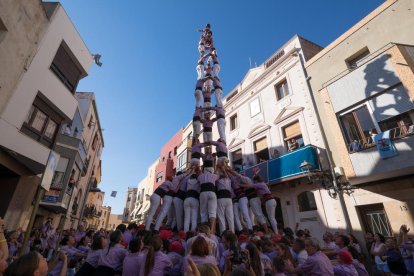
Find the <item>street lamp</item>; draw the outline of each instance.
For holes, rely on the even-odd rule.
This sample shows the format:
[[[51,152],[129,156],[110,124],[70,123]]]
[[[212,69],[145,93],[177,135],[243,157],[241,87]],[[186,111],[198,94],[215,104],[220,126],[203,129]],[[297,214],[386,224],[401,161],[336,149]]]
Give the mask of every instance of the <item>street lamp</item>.
[[[345,193],[348,195],[352,194],[356,188],[349,183],[342,175],[337,176],[333,175],[330,171],[312,171],[313,165],[306,160],[305,160],[300,164],[299,168],[302,170],[309,181],[311,183],[319,184],[322,188],[326,189],[330,197],[336,198],[338,193]],[[335,185],[333,180],[337,181]]]

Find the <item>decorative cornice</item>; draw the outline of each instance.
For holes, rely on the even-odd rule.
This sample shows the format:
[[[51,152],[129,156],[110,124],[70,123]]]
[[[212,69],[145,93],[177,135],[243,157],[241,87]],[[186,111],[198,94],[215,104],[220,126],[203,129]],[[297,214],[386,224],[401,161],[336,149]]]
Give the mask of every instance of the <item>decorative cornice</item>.
[[[273,122],[275,125],[285,120],[286,119],[291,118],[291,116],[296,114],[299,113],[304,110],[304,107],[284,107],[280,112]],[[285,114],[287,110],[294,110],[288,114]],[[284,116],[285,115],[287,116]]]
[[[253,137],[258,135],[271,128],[271,126],[267,124],[263,123],[262,123],[251,130],[248,136],[249,139],[253,138]]]
[[[228,147],[228,149],[231,149],[236,147],[240,145],[246,141],[243,139],[233,138]]]

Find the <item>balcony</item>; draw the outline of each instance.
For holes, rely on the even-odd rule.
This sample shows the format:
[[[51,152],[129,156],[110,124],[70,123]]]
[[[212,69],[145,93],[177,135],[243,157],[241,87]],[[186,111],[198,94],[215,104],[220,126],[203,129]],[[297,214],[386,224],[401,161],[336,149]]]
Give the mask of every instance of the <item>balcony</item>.
[[[54,212],[61,213],[66,213],[67,210],[70,202],[71,196],[71,195],[68,190],[62,193],[62,189],[63,185],[53,184],[52,185],[50,191],[46,191],[41,199],[40,204],[41,206]]]
[[[83,143],[82,140],[72,136],[64,134],[59,133],[57,136],[56,141],[56,143],[58,143],[72,147],[78,149],[79,154],[82,161],[85,165],[87,156],[85,148]]]
[[[270,184],[273,184],[294,179],[303,177],[304,173],[300,167],[300,166],[305,160],[312,165],[311,172],[317,172],[321,170],[317,148],[312,145],[308,145],[289,152],[281,155],[273,159],[266,161],[244,170],[244,175],[251,177],[260,169],[259,173],[264,180]]]

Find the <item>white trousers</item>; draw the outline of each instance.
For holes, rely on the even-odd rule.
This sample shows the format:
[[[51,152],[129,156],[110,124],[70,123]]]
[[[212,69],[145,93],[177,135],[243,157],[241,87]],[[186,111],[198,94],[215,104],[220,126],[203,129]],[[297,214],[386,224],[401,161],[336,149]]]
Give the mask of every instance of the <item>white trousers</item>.
[[[176,222],[178,231],[183,230],[183,200],[177,197],[173,197],[173,202],[175,213]]]
[[[145,230],[149,231],[154,216],[159,206],[161,201],[161,197],[157,194],[153,193],[150,197],[150,206],[145,224]]]
[[[238,202],[234,202],[233,205],[234,222],[236,230],[239,231],[241,231],[243,228],[241,223],[239,210],[239,206]]]
[[[217,200],[217,212],[218,222],[220,233],[220,234],[224,232],[226,229],[226,220],[228,225],[228,229],[234,233],[234,217],[232,199],[230,198],[220,198],[218,199]]]
[[[259,224],[262,225],[266,223],[266,220],[261,208],[261,202],[259,197],[256,197],[249,200],[249,203],[253,213],[255,216]]]
[[[251,218],[250,220],[249,212],[248,201],[247,197],[241,197],[238,202],[239,210],[248,229],[251,230],[253,229],[252,222]]]
[[[213,84],[213,80],[211,79],[206,79],[204,83],[205,87],[210,87],[211,88]]]
[[[185,213],[184,222],[184,232],[188,232],[190,228],[190,222],[191,224],[191,230],[194,231],[196,230],[198,217],[199,211],[199,200],[196,200],[198,199],[191,197],[189,197],[184,200],[184,215]]]
[[[193,121],[193,126],[194,134],[197,138],[200,135],[201,131],[201,129],[202,125],[200,121]]]
[[[166,226],[172,229],[176,226],[175,209],[173,203],[172,203],[169,210],[168,209],[167,217]]]
[[[218,74],[220,70],[220,64],[214,64],[213,71],[214,75],[218,77]]]
[[[196,107],[203,107],[204,100],[202,90],[196,89],[198,90],[195,90],[194,94],[196,102]]]
[[[217,208],[217,198],[215,192],[209,191],[205,191],[200,193],[200,208],[201,222],[204,223],[208,221],[208,218],[216,218]]]
[[[212,141],[212,132],[208,131],[208,132],[203,131],[203,142],[208,142]]]
[[[226,136],[225,132],[226,124],[226,120],[224,118],[220,118],[217,120],[217,124],[219,135],[219,136],[222,140],[226,141]]]
[[[272,199],[265,202],[265,206],[268,218],[274,232],[277,233],[277,222],[275,218],[275,214],[277,205],[277,203],[275,199]]]
[[[164,219],[167,215],[170,209],[171,209],[172,201],[172,197],[167,195],[166,194],[163,198],[163,202],[161,210],[157,218],[154,229],[158,231]]]
[[[202,64],[198,64],[196,68],[197,73],[198,75],[197,80],[199,80],[203,78],[204,76],[204,66]]]
[[[216,105],[219,107],[223,107],[222,96],[222,89],[218,89],[220,88],[216,89],[215,88],[214,95],[215,93]]]

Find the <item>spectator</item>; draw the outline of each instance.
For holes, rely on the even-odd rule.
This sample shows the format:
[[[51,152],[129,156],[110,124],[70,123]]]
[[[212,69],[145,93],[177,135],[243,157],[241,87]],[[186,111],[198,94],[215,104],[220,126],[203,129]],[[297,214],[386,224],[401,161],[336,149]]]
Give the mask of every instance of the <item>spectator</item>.
[[[124,259],[127,253],[126,249],[122,245],[122,235],[121,231],[117,230],[110,234],[110,243],[108,247],[101,251],[98,261],[98,266],[94,274],[96,276],[113,276],[117,271],[119,275],[119,273],[122,269]]]
[[[297,272],[302,273],[308,276],[330,275],[333,276],[334,274],[332,265],[328,257],[324,253],[320,251],[319,241],[314,238],[309,238],[305,240],[305,249],[308,253],[308,257],[304,264],[300,265],[297,270]]]
[[[250,265],[256,276],[257,275],[264,275],[264,264],[262,264],[260,256],[259,251],[252,241],[251,242],[247,244],[246,248],[249,252],[250,260]]]
[[[168,256],[172,264],[172,268],[169,273],[169,276],[178,275],[176,276],[181,275],[183,260],[184,247],[183,246],[181,242],[176,240],[170,243],[167,256]]]
[[[99,257],[101,253],[106,246],[106,239],[102,236],[98,235],[94,237],[90,250],[83,265],[82,266],[76,274],[76,276],[88,276],[93,275],[94,270],[98,267],[98,263]]]
[[[308,255],[305,249],[305,242],[301,239],[296,239],[293,245],[293,249],[296,254],[296,261],[297,265],[301,265],[305,262],[308,257]]]
[[[280,257],[275,257],[273,260],[273,276],[286,276],[285,271],[285,264],[284,260]]]
[[[374,242],[372,245],[370,252],[374,257],[377,269],[380,273],[382,275],[390,275],[390,271],[386,261],[385,262],[382,258],[385,254],[387,250],[387,249],[384,243],[385,242],[385,238],[380,233],[376,233],[374,236]]]
[[[139,272],[141,271],[136,268],[136,267],[138,263],[140,260],[141,240],[137,238],[130,240],[129,247],[129,252],[124,259],[123,264],[123,269],[122,271],[123,275],[128,276],[139,276]]]
[[[385,243],[387,250],[385,254],[386,255],[381,258],[386,261],[388,266],[391,273],[395,275],[405,275],[407,274],[407,270],[405,266],[403,258],[399,250],[396,249],[396,247],[395,243],[393,239],[387,239]]]
[[[212,265],[212,264],[207,263],[205,264],[201,264],[197,266],[198,270],[200,274],[200,276],[221,276],[221,274],[217,266]]]
[[[362,253],[360,245],[358,241],[354,235],[350,233],[348,235],[349,240],[350,238],[350,243],[349,245],[356,249],[356,252],[357,250],[358,254],[361,254]]]
[[[292,255],[288,246],[282,243],[275,245],[275,249],[277,256],[283,259],[285,263],[285,270],[289,273],[294,273],[296,264],[292,256]]]
[[[211,255],[210,256],[209,246],[207,242],[203,237],[199,236],[194,241],[191,246],[191,253],[184,257],[182,272],[186,271],[187,270],[189,265],[188,260],[188,259],[192,259],[196,265],[208,263],[210,263],[214,265],[217,265],[217,261],[215,257]]]
[[[352,256],[350,252],[346,250],[340,250],[338,253],[338,264],[334,266],[334,270],[335,276],[358,276],[358,273],[353,264],[353,260]]]
[[[37,252],[30,252],[20,257],[9,266],[6,270],[4,275],[9,276],[28,276],[43,275],[47,275],[48,269],[48,265],[45,259]],[[63,269],[61,275],[66,275],[66,271],[67,270]]]
[[[147,251],[141,255],[138,268],[140,272],[139,275],[150,276],[160,276],[164,275],[166,271],[171,270],[172,264],[167,255],[162,252],[162,247],[163,243],[162,239],[158,236],[153,236],[152,238],[151,245],[147,247]]]

